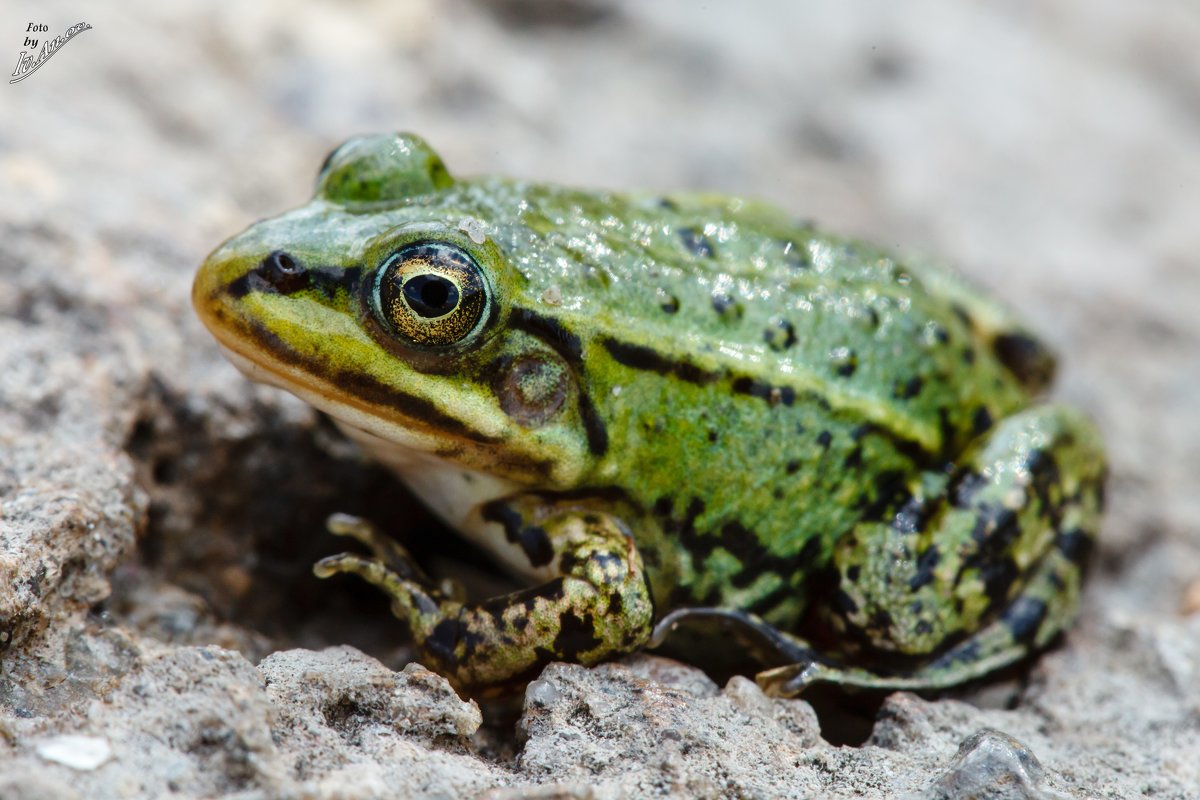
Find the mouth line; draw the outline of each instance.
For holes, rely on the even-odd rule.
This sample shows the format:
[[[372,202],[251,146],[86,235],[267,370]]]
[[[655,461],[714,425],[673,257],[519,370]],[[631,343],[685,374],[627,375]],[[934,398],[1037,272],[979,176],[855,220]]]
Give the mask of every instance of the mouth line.
[[[295,365],[303,362],[287,344],[257,322],[245,322],[245,336],[240,337],[201,314],[202,319],[231,362],[253,379],[291,392],[315,407],[335,417],[387,439],[428,451],[456,441],[477,445],[497,444],[505,438],[478,431],[459,418],[446,413],[431,401],[393,388],[368,375],[341,370],[320,378]],[[254,338],[262,347],[247,347],[245,338]]]

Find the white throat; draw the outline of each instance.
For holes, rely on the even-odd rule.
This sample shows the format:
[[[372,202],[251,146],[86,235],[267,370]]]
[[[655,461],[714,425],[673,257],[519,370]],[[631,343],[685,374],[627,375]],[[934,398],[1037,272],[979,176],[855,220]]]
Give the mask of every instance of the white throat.
[[[372,456],[395,472],[442,521],[494,555],[502,568],[513,574],[529,580],[545,580],[552,576],[545,569],[535,569],[530,566],[527,556],[513,543],[508,540],[501,525],[483,520],[482,507],[489,502],[519,493],[523,488],[520,484],[486,473],[460,466],[426,453],[409,449],[335,418],[336,425],[350,438],[362,445]]]

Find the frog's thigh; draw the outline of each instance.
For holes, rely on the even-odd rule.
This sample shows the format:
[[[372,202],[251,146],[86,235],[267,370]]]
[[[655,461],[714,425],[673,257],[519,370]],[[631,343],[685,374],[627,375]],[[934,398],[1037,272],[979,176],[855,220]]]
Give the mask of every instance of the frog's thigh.
[[[619,519],[601,512],[566,511],[537,519],[536,527],[543,560],[557,576],[542,585],[475,604],[462,604],[390,570],[378,559],[338,556],[321,562],[321,573],[354,572],[390,594],[394,612],[409,624],[424,660],[462,688],[481,689],[527,679],[548,662],[562,660],[588,664],[639,648],[649,636],[653,610],[640,556]]]
[[[1082,566],[1097,530],[1105,466],[1095,429],[1078,413],[1062,407],[1044,406],[1005,419],[966,451],[949,480],[931,472],[886,522],[861,523],[834,553],[840,589],[819,612],[846,645],[847,656],[861,653],[867,661],[908,666],[906,673],[928,677],[927,685],[956,683],[1012,662],[1049,641],[1067,623],[1079,594]]]

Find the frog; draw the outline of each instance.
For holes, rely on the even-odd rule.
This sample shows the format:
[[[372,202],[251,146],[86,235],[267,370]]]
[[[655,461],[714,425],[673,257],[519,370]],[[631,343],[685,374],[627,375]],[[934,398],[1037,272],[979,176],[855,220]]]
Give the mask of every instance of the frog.
[[[360,542],[360,550],[327,557],[313,567],[319,577],[352,574],[379,588],[410,631],[420,660],[467,694],[488,695],[523,686],[553,661],[591,665],[664,644],[684,625],[721,646],[770,653],[756,679],[767,693],[789,698],[820,682],[855,690],[939,690],[982,679],[1046,649],[1073,621],[1101,516],[1106,465],[1101,435],[1084,412],[1043,399],[1057,365],[1051,350],[1007,309],[946,268],[822,230],[768,203],[712,193],[588,190],[494,176],[458,178],[426,141],[411,133],[351,137],[326,157],[309,204],[252,225],[207,256],[193,283],[194,308],[227,357],[250,378],[288,391],[326,414],[369,455],[386,466],[451,529],[477,545],[523,589],[472,600],[450,583],[431,580],[401,545],[360,518],[334,514],[327,529]]]

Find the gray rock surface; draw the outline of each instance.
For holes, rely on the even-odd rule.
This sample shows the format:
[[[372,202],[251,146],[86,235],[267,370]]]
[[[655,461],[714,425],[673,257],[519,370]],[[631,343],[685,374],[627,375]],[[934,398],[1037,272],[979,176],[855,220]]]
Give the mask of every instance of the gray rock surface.
[[[55,1],[0,8],[0,53],[14,63],[32,22],[58,33],[82,19],[93,25],[27,79],[0,90],[0,798],[34,798],[717,797],[1200,797],[1200,521],[1200,267],[1195,211],[1200,205],[1200,13],[1187,1],[1050,0],[1035,5],[916,2],[706,4],[620,0],[370,0],[343,7],[308,0],[220,6],[191,0],[82,6]],[[385,475],[299,402],[247,382],[222,360],[189,309],[190,277],[207,250],[254,219],[304,202],[323,154],[350,133],[411,128],[434,142],[454,172],[495,171],[588,186],[713,189],[768,198],[829,228],[945,259],[1024,313],[1063,355],[1058,396],[1091,412],[1107,435],[1112,459],[1109,512],[1079,626],[1031,669],[935,700],[894,693],[848,728],[827,702],[770,700],[741,677],[720,688],[696,669],[646,655],[592,669],[556,664],[530,686],[521,709],[480,708],[416,665],[382,599],[350,581],[316,582],[309,564],[340,547],[320,526],[332,510],[364,514],[402,537],[434,566],[482,586],[494,580],[471,553],[421,548],[432,521]]]

